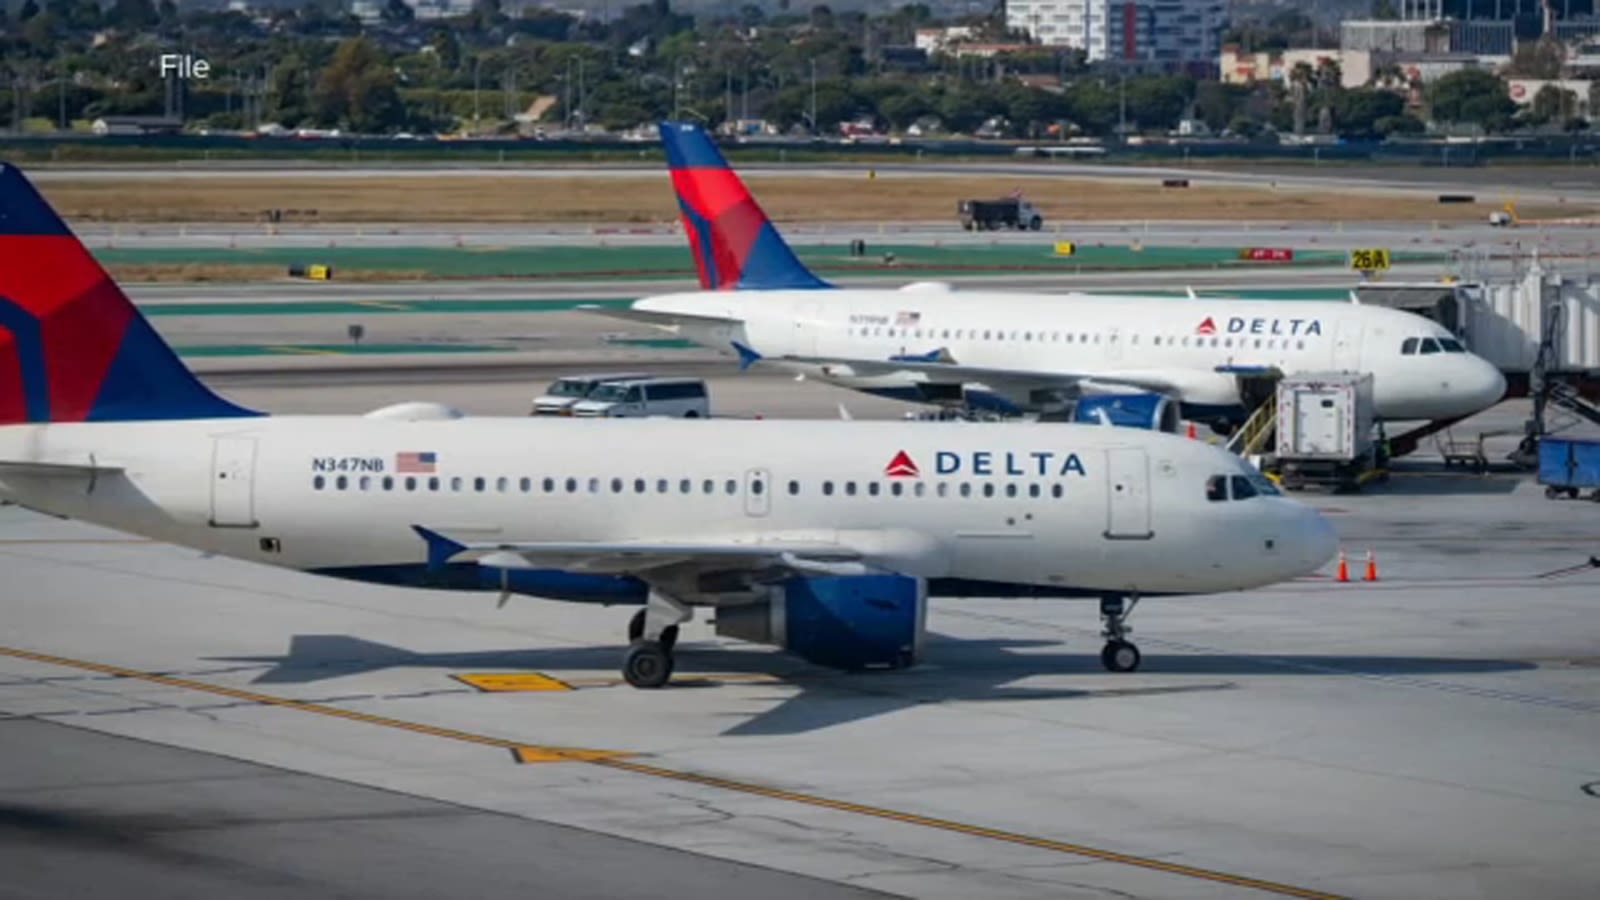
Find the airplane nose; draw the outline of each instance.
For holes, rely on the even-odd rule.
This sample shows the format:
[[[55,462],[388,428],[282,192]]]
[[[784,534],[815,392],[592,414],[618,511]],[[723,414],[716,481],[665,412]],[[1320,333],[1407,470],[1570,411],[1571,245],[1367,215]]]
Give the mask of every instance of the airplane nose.
[[[1507,383],[1503,373],[1485,359],[1476,356],[1473,361],[1476,365],[1474,398],[1480,403],[1479,409],[1485,409],[1499,402],[1505,395]]]
[[[1302,506],[1298,511],[1299,520],[1296,529],[1299,570],[1296,574],[1300,575],[1309,574],[1322,568],[1337,554],[1339,545],[1338,535],[1333,527],[1321,513],[1309,506]]]

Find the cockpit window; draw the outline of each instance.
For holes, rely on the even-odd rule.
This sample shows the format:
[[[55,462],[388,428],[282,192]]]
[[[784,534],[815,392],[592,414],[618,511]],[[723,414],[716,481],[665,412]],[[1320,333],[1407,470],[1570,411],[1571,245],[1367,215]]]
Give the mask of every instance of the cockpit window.
[[[1433,338],[1423,338],[1421,342],[1420,351],[1421,355],[1427,355],[1442,352],[1439,343]]]
[[[1401,350],[1402,355],[1416,355],[1418,345],[1420,341],[1417,337],[1404,339]]]
[[[1227,476],[1216,475],[1207,479],[1206,494],[1208,500],[1213,502],[1224,501],[1228,500],[1227,485]]]
[[[1466,351],[1462,344],[1458,340],[1447,338],[1440,338],[1439,343],[1446,353],[1465,353]]]
[[[1231,484],[1232,496],[1234,500],[1241,500],[1255,497],[1257,493],[1249,479],[1241,475],[1231,476]]]

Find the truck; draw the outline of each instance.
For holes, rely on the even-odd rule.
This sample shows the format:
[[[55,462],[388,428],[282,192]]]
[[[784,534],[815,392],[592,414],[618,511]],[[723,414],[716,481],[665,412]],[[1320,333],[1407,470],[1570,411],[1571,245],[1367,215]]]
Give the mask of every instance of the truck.
[[[1284,487],[1296,491],[1311,483],[1329,486],[1337,492],[1358,490],[1367,479],[1386,477],[1387,458],[1381,441],[1375,438],[1373,377],[1370,373],[1326,372],[1289,375],[1278,382],[1275,395],[1277,414],[1274,466]]]
[[[1592,489],[1591,499],[1600,503],[1600,438],[1566,437],[1546,434],[1538,445],[1538,483],[1545,487],[1545,497],[1555,499],[1563,495],[1575,500],[1583,489]]]
[[[958,205],[958,215],[964,230],[995,230],[1003,226],[1015,229],[1038,231],[1043,227],[1044,220],[1038,208],[1020,196],[991,200],[969,199],[961,200]]]

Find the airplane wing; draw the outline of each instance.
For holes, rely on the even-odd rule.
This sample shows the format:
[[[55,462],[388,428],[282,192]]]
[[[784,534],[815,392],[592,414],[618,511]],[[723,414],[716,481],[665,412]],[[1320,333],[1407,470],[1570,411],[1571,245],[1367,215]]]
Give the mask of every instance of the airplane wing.
[[[632,575],[647,579],[653,574],[691,570],[700,573],[766,573],[848,575],[872,573],[861,552],[842,544],[815,542],[738,543],[730,541],[676,542],[460,542],[416,524],[412,528],[428,543],[430,567],[465,557],[489,567],[513,569],[550,568],[597,574]]]
[[[1012,387],[1027,390],[1055,388],[1069,390],[1079,390],[1086,387],[1133,389],[1161,393],[1174,393],[1179,387],[1168,379],[1148,374],[1119,373],[1114,371],[1094,372],[1045,372],[1034,370],[965,365],[933,358],[937,354],[930,354],[928,358],[902,358],[879,360],[815,356],[795,356],[763,357],[764,360],[795,362],[848,369],[849,374],[866,377],[907,373],[921,374],[936,382],[981,382],[992,388]]]

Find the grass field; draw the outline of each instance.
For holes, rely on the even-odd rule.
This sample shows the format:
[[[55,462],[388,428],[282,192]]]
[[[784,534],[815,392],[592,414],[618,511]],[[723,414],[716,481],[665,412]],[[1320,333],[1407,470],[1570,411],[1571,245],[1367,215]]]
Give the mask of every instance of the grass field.
[[[346,179],[281,177],[222,177],[165,182],[149,178],[65,179],[42,182],[40,188],[68,222],[262,222],[266,209],[286,210],[287,221],[353,222],[606,222],[664,223],[676,220],[677,206],[666,175],[656,176],[545,178],[465,175],[432,177],[378,176]],[[1206,184],[1198,178],[1187,188],[1165,188],[1153,177],[1104,180],[999,176],[807,177],[753,173],[747,179],[767,213],[778,221],[908,221],[953,220],[959,198],[1002,196],[1020,188],[1052,220],[1233,220],[1480,222],[1501,205],[1497,197],[1470,204],[1439,204],[1434,197],[1390,196],[1352,191],[1306,192]],[[1572,207],[1529,208],[1520,210],[1525,217],[1590,215],[1596,210]]]
[[[183,249],[101,248],[95,254],[117,280],[132,282],[260,281],[285,278],[291,264],[330,264],[338,282],[401,281],[486,278],[550,278],[627,279],[673,277],[693,278],[695,270],[685,245],[607,248],[589,247],[362,248],[352,247],[281,249],[187,248]],[[1040,236],[1036,240],[938,246],[870,243],[867,257],[851,257],[842,246],[799,245],[796,250],[806,265],[825,276],[933,277],[1002,272],[1038,273],[1149,269],[1245,267],[1268,270],[1284,263],[1253,263],[1239,259],[1237,249],[1193,246],[1079,245],[1071,256],[1055,255],[1052,236]],[[1339,265],[1346,258],[1342,251],[1301,248],[1295,255],[1299,264]],[[1432,260],[1436,255],[1396,251],[1395,262]]]

